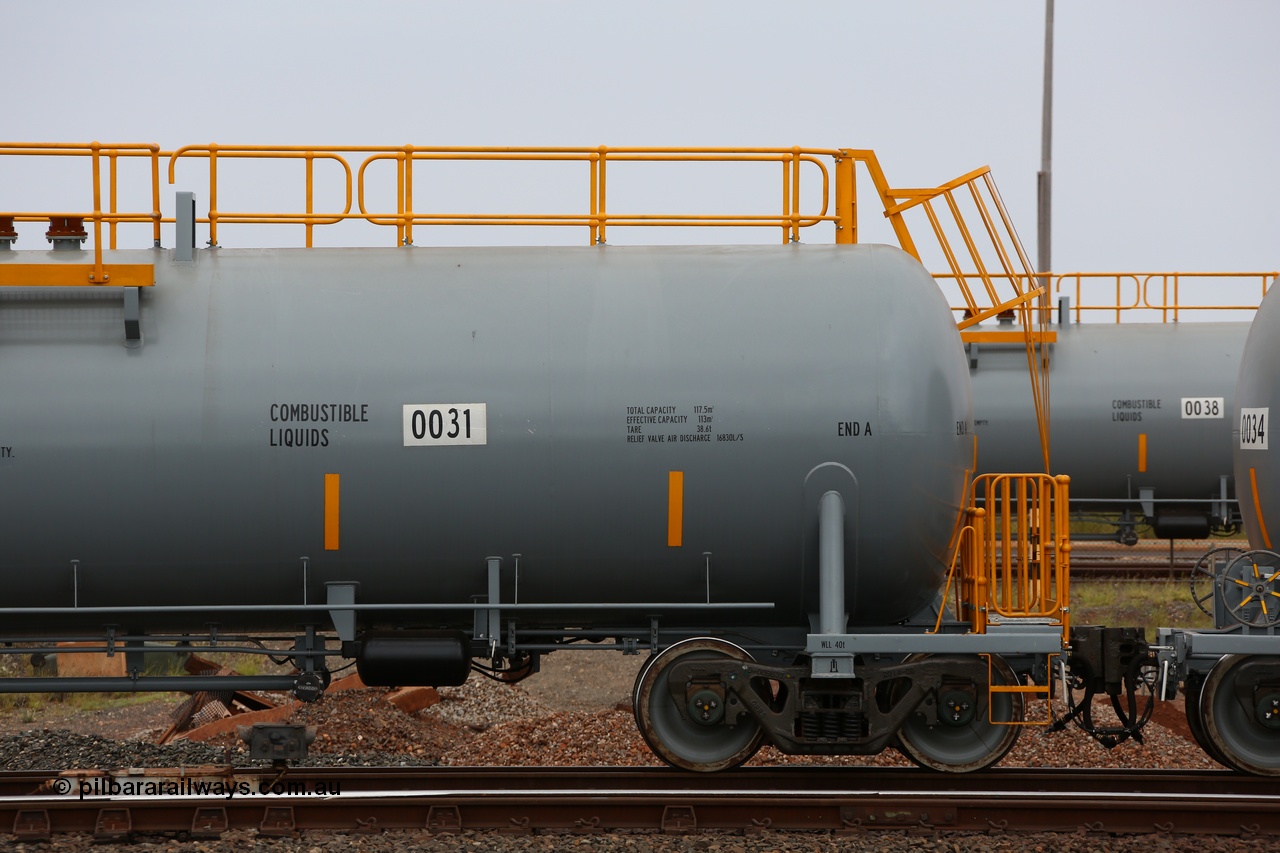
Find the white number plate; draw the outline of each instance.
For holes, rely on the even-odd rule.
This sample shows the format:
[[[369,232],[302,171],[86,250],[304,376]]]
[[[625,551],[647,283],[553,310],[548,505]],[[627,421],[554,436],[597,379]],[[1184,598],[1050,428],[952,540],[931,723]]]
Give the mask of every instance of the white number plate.
[[[1260,408],[1242,408],[1240,422],[1240,450],[1268,450],[1267,432],[1270,427],[1269,420],[1269,406]]]
[[[1181,413],[1182,419],[1220,419],[1224,417],[1224,398],[1220,397],[1182,397]]]
[[[440,404],[407,404],[403,406],[403,438],[405,447],[460,445],[487,445],[487,424],[486,403],[445,403]]]

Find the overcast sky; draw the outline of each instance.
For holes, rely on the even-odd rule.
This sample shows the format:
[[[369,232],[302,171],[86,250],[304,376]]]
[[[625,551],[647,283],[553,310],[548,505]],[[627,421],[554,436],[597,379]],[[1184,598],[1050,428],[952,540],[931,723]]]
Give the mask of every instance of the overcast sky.
[[[809,3],[585,2],[394,3],[390,2],[64,2],[4,3],[0,39],[6,85],[0,108],[0,137],[9,141],[153,141],[167,149],[194,143],[449,145],[695,145],[861,147],[876,149],[892,183],[903,186],[933,185],[989,163],[1032,259],[1035,255],[1035,181],[1040,162],[1044,3],[1040,0],[1000,0]],[[1057,0],[1053,164],[1054,270],[1266,270],[1280,268],[1280,90],[1280,4],[1269,0]],[[29,201],[31,171],[0,163],[0,208],[6,195]]]

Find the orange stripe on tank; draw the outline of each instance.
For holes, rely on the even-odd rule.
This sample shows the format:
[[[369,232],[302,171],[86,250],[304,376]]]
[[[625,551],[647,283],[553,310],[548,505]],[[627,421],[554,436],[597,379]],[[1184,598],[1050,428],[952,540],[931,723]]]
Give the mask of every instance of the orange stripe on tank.
[[[1263,539],[1264,545],[1267,549],[1271,549],[1272,545],[1268,534],[1260,505],[1260,501],[1257,484],[1256,469],[1252,467],[1249,470],[1249,475],[1253,501],[1259,529]]]
[[[328,551],[339,550],[340,488],[340,475],[335,473],[324,474],[324,549]]]
[[[668,471],[668,529],[667,544],[671,547],[681,547],[683,531],[683,491],[684,475],[682,471]]]

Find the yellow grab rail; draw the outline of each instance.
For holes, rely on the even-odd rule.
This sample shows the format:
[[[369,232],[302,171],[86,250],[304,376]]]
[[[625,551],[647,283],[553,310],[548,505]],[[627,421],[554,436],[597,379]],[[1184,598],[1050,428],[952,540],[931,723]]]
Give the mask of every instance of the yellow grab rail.
[[[1069,604],[1070,544],[1068,499],[1069,477],[1040,474],[989,474],[974,478],[973,501],[967,510],[969,523],[959,551],[961,567],[958,596],[960,613],[968,615],[974,632],[985,633],[989,624],[1003,620],[1039,620],[1061,626],[1064,645],[1070,638]]]
[[[856,166],[868,172],[901,248],[922,260],[904,216],[911,211],[923,211],[962,292],[967,314],[957,322],[961,330],[1002,312],[1016,311],[1023,329],[1046,470],[1048,462],[1046,363],[1037,353],[1047,338],[1043,328],[1033,333],[1030,302],[1042,294],[988,169],[984,167],[933,189],[892,189],[871,150],[823,148],[515,147],[321,146],[193,145],[162,153],[155,144],[101,145],[91,144],[0,143],[0,155],[89,155],[93,161],[93,211],[83,215],[94,224],[94,270],[89,283],[106,282],[102,259],[101,222],[110,222],[113,249],[118,222],[150,221],[158,244],[160,218],[158,157],[167,156],[169,182],[174,184],[179,161],[205,159],[208,170],[208,215],[195,221],[209,224],[210,245],[217,246],[220,224],[302,224],[310,248],[315,226],[357,220],[395,229],[396,245],[412,244],[415,227],[434,225],[494,225],[577,226],[587,228],[591,245],[606,242],[609,227],[718,226],[779,228],[783,242],[798,242],[802,229],[831,222],[837,244],[858,242]],[[589,191],[581,213],[424,212],[416,208],[414,166],[425,161],[574,161],[586,164]],[[629,162],[759,163],[781,168],[780,207],[776,212],[693,214],[610,210],[609,171]],[[245,160],[304,162],[304,210],[259,212],[219,209],[220,165]],[[117,211],[115,157],[144,155],[152,157],[151,211],[127,215]],[[394,210],[372,210],[367,191],[372,165],[394,163]],[[315,162],[331,162],[339,165],[341,203],[316,211]],[[102,213],[99,161],[105,151],[110,160],[110,212]],[[961,210],[962,203],[975,210],[981,227],[971,230]],[[13,221],[41,218],[31,213],[18,213]],[[944,203],[950,219],[940,215],[936,205]],[[348,159],[359,157],[360,165],[353,170]],[[801,177],[810,175],[807,195]]]
[[[21,156],[86,157],[91,159],[92,209],[86,210],[0,212],[0,217],[7,217],[13,222],[45,221],[55,218],[68,218],[84,220],[92,223],[94,258],[87,280],[78,283],[89,285],[110,284],[110,270],[104,266],[103,256],[102,224],[108,223],[110,248],[116,248],[117,226],[125,222],[148,222],[152,224],[154,245],[159,246],[161,224],[159,168],[160,149],[158,145],[142,143],[129,143],[105,145],[96,141],[88,143],[0,143],[0,155]],[[151,162],[151,209],[147,211],[124,212],[118,211],[118,159],[147,156]],[[104,212],[102,204],[102,158],[108,160],[108,209]]]

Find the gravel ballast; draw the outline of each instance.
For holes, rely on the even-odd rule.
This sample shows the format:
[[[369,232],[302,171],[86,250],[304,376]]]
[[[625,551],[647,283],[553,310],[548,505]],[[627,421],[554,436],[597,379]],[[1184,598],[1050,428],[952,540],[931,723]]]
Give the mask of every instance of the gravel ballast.
[[[440,703],[409,715],[384,701],[385,689],[334,692],[296,712],[295,721],[320,728],[308,765],[589,766],[652,766],[660,764],[637,734],[628,701],[636,660],[618,661],[616,655],[561,655],[546,661],[546,670],[523,684],[507,685],[476,676],[460,687],[442,688]],[[303,851],[321,853],[339,849],[485,851],[489,850],[712,851],[716,853],[760,853],[764,851],[997,850],[1204,850],[1271,850],[1274,840],[1056,834],[1040,836],[951,835],[940,841],[894,833],[834,837],[827,833],[666,836],[638,833],[595,836],[498,836],[475,832],[451,836],[398,832],[383,836],[302,834],[292,839],[263,839],[251,833],[228,833],[221,841],[180,843],[173,839],[144,839],[127,849]],[[181,741],[161,747],[147,741],[157,735],[153,727],[126,738],[106,738],[89,731],[36,728],[23,734],[0,737],[0,765],[10,770],[133,767],[249,763],[243,746],[230,734],[204,743]],[[1208,769],[1217,767],[1191,740],[1154,722],[1145,729],[1145,745],[1130,742],[1108,751],[1074,727],[1053,734],[1042,727],[1027,727],[1001,766],[1119,768]],[[871,757],[792,757],[766,746],[749,764],[906,765],[907,761],[893,749]],[[59,849],[112,850],[85,837],[58,838]],[[1028,719],[1045,718],[1044,703],[1030,703]],[[37,844],[13,849],[41,849]]]

